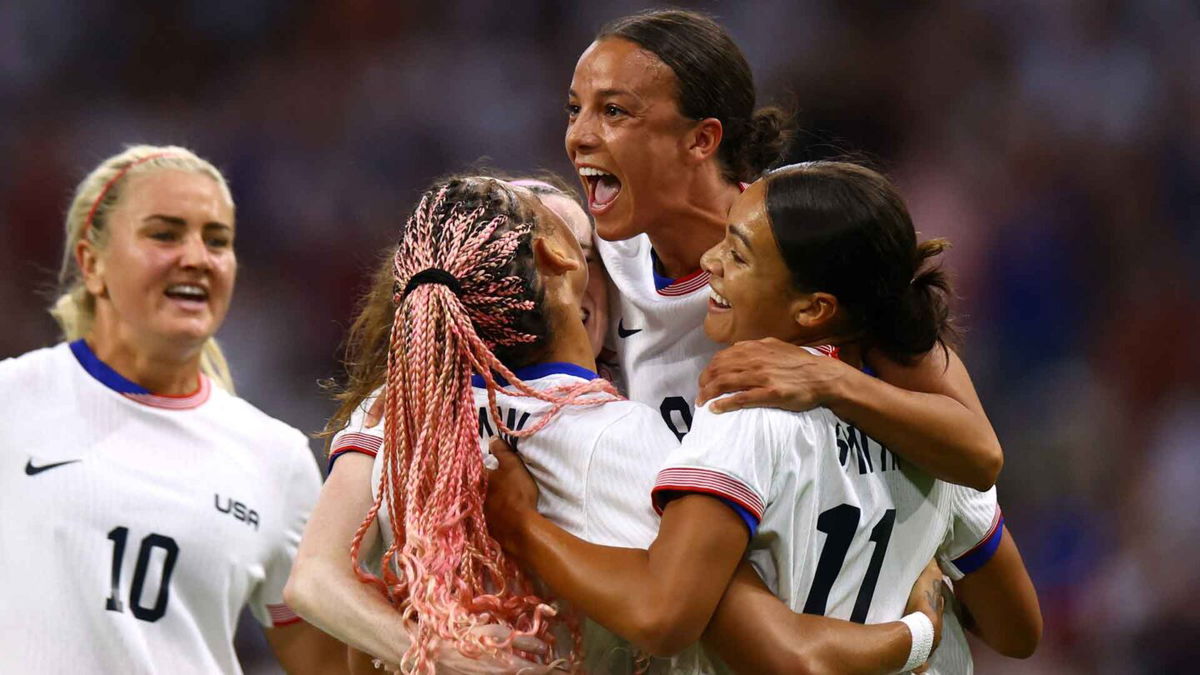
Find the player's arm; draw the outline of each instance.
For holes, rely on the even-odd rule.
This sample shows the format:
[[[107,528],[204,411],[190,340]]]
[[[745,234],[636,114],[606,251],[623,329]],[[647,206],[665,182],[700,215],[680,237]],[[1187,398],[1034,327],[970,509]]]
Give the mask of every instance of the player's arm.
[[[987,644],[1000,654],[1015,658],[1027,658],[1033,654],[1040,641],[1043,623],[1036,591],[1025,567],[1015,542],[1008,531],[1004,528],[997,551],[984,565],[955,582],[954,589],[956,596],[969,613],[969,619],[964,618],[964,624]]]
[[[501,442],[493,442],[492,451],[499,461],[499,468],[489,474],[487,509],[489,527],[508,553],[543,580],[555,593],[593,619],[652,655],[670,655],[699,640],[748,543],[748,530],[738,514],[716,498],[692,493],[671,501],[664,510],[657,538],[647,550],[599,546],[575,537],[539,514],[536,509],[537,487],[519,459]]]
[[[401,617],[380,590],[359,580],[353,569],[349,552],[355,533],[373,504],[370,487],[370,477],[373,457],[356,452],[346,452],[334,463],[305,529],[284,593],[286,603],[305,619],[351,646],[394,664],[398,662],[410,642]],[[373,542],[377,536],[377,525],[373,524],[364,536],[364,542]],[[343,649],[341,659],[344,667],[347,652]]]
[[[771,338],[761,340],[741,342],[717,353],[701,376],[698,405],[728,392],[737,392],[711,404],[715,413],[746,407],[773,407],[801,411],[823,406],[928,473],[943,480],[984,490],[994,484],[1004,461],[1001,447],[961,360],[954,352],[934,349],[908,367],[881,357],[869,359],[878,379],[835,359],[817,356],[797,346]]]
[[[898,672],[906,665],[912,649],[913,637],[909,627],[901,621],[867,625],[820,616],[795,613],[768,589],[749,563],[743,562],[726,591],[704,635],[705,645],[716,653],[735,671],[766,675],[839,673],[845,675],[883,675]],[[936,565],[931,565],[921,576],[912,590],[906,612],[920,612],[930,619],[939,638],[944,599],[941,592],[942,576]]]
[[[300,620],[287,625],[265,629],[266,640],[285,672],[291,675],[313,675],[349,673],[346,646],[331,636],[304,621]]]

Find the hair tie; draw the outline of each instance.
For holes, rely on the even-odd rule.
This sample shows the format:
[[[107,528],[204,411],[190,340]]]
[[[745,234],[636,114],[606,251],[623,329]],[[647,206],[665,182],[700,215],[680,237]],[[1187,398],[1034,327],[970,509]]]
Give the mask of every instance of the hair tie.
[[[446,286],[458,296],[462,296],[462,289],[460,281],[452,274],[439,268],[428,268],[413,275],[407,284],[400,297],[400,303],[403,303],[407,296],[419,286],[426,284],[438,284]]]
[[[115,183],[121,179],[128,171],[137,166],[146,162],[163,157],[176,155],[176,152],[166,151],[145,156],[129,163],[118,171],[102,188],[87,214],[79,240],[85,240],[93,226],[94,218],[100,204]]]

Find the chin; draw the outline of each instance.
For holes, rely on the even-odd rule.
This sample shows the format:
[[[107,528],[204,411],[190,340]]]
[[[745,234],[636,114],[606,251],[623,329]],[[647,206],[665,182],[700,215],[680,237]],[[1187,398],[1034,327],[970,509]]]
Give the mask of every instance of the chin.
[[[596,232],[599,237],[607,241],[621,241],[630,239],[644,232],[636,226],[623,208],[614,212],[608,213],[594,218],[596,227]]]
[[[729,331],[723,328],[711,315],[706,315],[703,326],[706,336],[714,342],[726,345],[732,344],[733,340],[729,337]]]

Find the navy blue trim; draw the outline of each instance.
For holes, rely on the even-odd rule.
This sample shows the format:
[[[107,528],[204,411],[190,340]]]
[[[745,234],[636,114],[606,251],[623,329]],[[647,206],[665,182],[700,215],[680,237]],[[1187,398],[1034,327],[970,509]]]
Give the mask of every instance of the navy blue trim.
[[[124,394],[152,394],[149,390],[125,378],[99,359],[92,351],[83,338],[68,344],[76,359],[88,374],[112,390]]]
[[[688,495],[695,494],[711,497],[730,507],[742,520],[748,529],[750,538],[755,537],[759,523],[758,519],[747,509],[731,499],[709,492],[695,492],[684,490],[654,490],[653,497],[660,510],[665,508],[669,502]]]
[[[1002,515],[994,531],[989,537],[963,556],[954,560],[954,564],[964,576],[976,571],[985,565],[994,555],[998,548],[1001,541],[1004,523],[1004,519]]]
[[[660,261],[656,253],[651,248],[651,269],[656,290],[661,290],[675,283],[676,280],[665,276],[657,272]]]
[[[862,372],[867,375],[878,379],[877,373],[869,366],[864,364],[862,368]]]
[[[599,378],[596,373],[576,364],[561,362],[548,362],[527,366],[513,370],[513,374],[522,381],[528,381],[556,374],[572,375],[589,381]],[[482,375],[476,374],[471,377],[471,385],[478,388],[485,388],[486,382]],[[498,374],[494,374],[496,382],[502,386],[509,386],[508,382]]]

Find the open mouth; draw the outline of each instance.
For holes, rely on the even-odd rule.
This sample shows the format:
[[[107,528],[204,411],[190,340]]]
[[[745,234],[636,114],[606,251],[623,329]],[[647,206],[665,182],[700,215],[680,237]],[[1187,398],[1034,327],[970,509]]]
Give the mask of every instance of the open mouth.
[[[730,309],[731,307],[730,303],[714,289],[710,287],[710,307],[714,307],[718,309]]]
[[[204,287],[194,284],[174,284],[167,287],[163,294],[172,299],[193,303],[206,303],[209,297],[209,293]]]
[[[620,194],[622,186],[620,181],[615,175],[594,167],[584,166],[579,168],[579,174],[587,185],[589,209],[594,216],[607,210]]]

